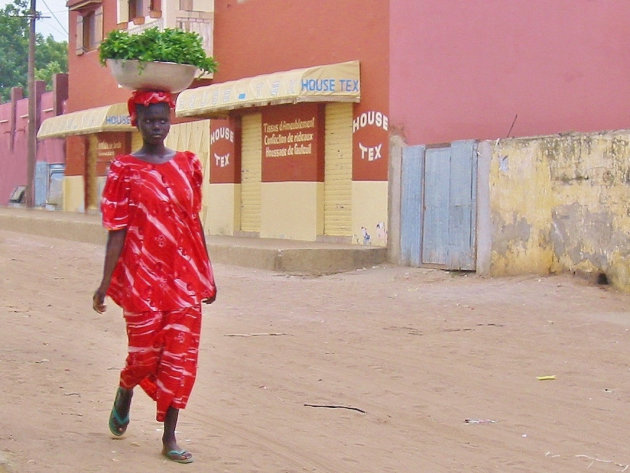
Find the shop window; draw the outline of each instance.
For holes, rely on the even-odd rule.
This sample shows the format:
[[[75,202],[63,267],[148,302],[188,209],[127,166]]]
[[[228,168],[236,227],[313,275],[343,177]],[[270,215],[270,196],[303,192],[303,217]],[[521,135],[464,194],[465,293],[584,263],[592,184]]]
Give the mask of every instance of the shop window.
[[[91,5],[87,8],[81,9],[77,11],[76,48],[76,53],[81,54],[96,49],[103,38],[103,9],[101,5],[95,7]]]

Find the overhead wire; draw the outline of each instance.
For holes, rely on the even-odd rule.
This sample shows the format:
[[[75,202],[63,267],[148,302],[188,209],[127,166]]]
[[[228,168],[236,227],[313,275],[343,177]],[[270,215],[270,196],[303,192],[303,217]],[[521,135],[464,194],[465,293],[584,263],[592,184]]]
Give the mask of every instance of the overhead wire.
[[[61,23],[56,14],[56,12],[53,12],[46,2],[45,0],[41,0],[44,5],[47,9],[48,11],[59,25],[64,33],[67,35],[69,34],[67,30],[63,24]]]

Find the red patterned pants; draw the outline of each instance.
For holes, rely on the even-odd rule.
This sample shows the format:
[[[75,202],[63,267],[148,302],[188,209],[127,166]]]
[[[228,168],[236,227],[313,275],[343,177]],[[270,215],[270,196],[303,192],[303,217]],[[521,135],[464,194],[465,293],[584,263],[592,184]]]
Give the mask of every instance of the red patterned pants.
[[[126,322],[128,339],[128,356],[120,377],[120,386],[127,389],[140,385],[144,390],[157,404],[156,420],[163,422],[169,406],[178,409],[185,408],[196,377],[201,321],[201,305],[170,311],[146,312],[136,313],[124,311],[124,317]]]

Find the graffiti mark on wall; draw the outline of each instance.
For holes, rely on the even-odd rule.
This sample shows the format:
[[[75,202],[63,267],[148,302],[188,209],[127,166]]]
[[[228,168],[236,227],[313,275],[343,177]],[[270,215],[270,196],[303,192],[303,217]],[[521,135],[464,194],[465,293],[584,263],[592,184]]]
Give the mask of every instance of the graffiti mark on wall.
[[[366,226],[361,226],[361,235],[359,236],[355,235],[355,239],[357,244],[367,245],[371,245],[373,242],[380,245],[386,244],[387,238],[387,232],[384,222],[377,222],[372,233]]]

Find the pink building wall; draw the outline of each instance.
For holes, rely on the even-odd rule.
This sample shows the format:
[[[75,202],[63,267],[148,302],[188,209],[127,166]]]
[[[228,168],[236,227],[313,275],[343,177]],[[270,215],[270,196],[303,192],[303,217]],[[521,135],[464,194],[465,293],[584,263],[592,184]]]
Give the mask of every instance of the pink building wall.
[[[26,185],[27,181],[28,131],[28,98],[21,98],[24,92],[14,88],[14,101],[0,104],[0,166],[2,170],[0,174],[0,205],[7,205],[12,191],[19,185]],[[61,103],[67,96],[67,79],[65,83],[61,83],[57,88],[58,92],[44,92],[45,85],[43,81],[36,81],[36,95],[40,96],[38,125],[46,118],[57,115],[60,110]],[[51,163],[65,163],[65,140],[61,139],[38,140],[36,160]],[[13,107],[15,107],[15,117],[13,118]]]
[[[602,0],[534,0],[522,1],[486,0],[478,2],[467,0],[392,0],[390,6],[390,117],[393,131],[402,134],[408,144],[442,143],[460,139],[495,139],[510,136],[529,136],[571,131],[593,131],[630,128],[630,50],[627,39],[630,20],[630,2]]]

